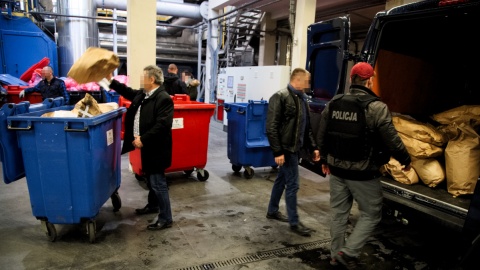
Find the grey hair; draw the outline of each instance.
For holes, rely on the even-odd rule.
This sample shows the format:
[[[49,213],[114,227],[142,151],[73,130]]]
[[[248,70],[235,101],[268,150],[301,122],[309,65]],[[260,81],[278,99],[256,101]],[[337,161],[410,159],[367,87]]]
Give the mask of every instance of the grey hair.
[[[153,77],[155,80],[154,84],[162,85],[164,81],[164,77],[162,69],[157,66],[153,65],[150,65],[144,68],[144,69],[149,77]]]

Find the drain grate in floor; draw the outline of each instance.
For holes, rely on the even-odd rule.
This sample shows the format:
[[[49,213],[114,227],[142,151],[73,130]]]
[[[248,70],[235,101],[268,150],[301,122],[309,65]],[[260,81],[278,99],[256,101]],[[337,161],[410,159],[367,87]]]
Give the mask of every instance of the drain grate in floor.
[[[273,258],[280,257],[284,257],[302,251],[310,250],[320,248],[326,248],[330,243],[330,239],[326,240],[322,240],[293,246],[269,251],[259,252],[259,253],[236,258],[215,262],[211,263],[207,263],[199,265],[175,269],[178,270],[205,270],[241,264],[254,262]]]

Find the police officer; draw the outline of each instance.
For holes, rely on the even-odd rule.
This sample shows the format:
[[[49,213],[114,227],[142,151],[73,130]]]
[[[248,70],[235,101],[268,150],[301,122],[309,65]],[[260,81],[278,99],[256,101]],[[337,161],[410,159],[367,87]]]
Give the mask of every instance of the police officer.
[[[379,167],[388,162],[390,155],[404,165],[406,170],[410,169],[410,156],[392,124],[391,115],[385,103],[381,102],[372,90],[374,80],[374,69],[369,63],[361,62],[352,67],[350,77],[351,86],[349,93],[335,96],[327,105],[321,116],[321,120],[317,134],[317,141],[320,151],[323,172],[330,175],[331,237],[331,264],[335,265],[339,262],[349,269],[357,268],[358,257],[362,248],[381,219],[382,215],[382,202],[383,198],[381,185]],[[354,200],[358,203],[360,214],[359,219],[347,240],[345,238],[349,215]]]

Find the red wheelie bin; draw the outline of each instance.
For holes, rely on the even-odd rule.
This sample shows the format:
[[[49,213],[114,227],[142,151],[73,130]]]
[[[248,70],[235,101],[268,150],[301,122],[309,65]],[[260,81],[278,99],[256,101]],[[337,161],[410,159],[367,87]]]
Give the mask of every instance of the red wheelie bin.
[[[190,100],[189,96],[185,94],[178,94],[172,97],[174,104],[174,111],[172,131],[173,143],[172,150],[172,165],[165,172],[165,173],[182,171],[189,176],[195,171],[197,172],[196,176],[199,181],[206,181],[209,176],[208,171],[204,169],[207,162],[207,155],[208,143],[210,120],[214,113],[215,109],[215,105]],[[140,149],[136,149],[133,151],[129,152],[129,158],[132,169],[138,179],[144,175],[142,171]]]

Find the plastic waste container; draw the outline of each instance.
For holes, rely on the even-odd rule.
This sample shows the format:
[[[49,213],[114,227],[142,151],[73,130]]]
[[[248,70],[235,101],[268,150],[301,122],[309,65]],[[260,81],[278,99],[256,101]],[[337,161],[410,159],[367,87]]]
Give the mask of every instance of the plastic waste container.
[[[208,143],[210,120],[214,113],[215,109],[215,104],[208,104],[190,100],[189,96],[184,94],[179,94],[172,96],[174,103],[174,111],[172,131],[173,144],[172,147],[172,165],[165,171],[166,173],[173,172],[184,171],[188,176],[196,170],[197,174],[196,176],[199,181],[206,181],[209,176],[208,171],[204,169],[207,162],[207,157]],[[137,178],[144,175],[141,165],[141,149],[136,149],[133,151],[129,152],[129,159],[133,170]]]
[[[230,160],[233,172],[239,172],[243,166],[244,170],[244,178],[251,179],[254,175],[254,171],[251,167],[264,167],[271,166],[273,169],[277,167],[266,133],[266,120],[268,108],[268,102],[263,100],[259,101],[248,100],[248,103],[225,103],[224,106],[228,120],[227,155]]]
[[[24,177],[25,177],[25,172],[21,150],[19,149],[16,131],[8,129],[7,118],[9,116],[48,109],[63,106],[64,104],[64,97],[58,97],[54,99],[50,98],[46,99],[41,103],[31,104],[27,101],[23,101],[19,103],[8,103],[3,105],[0,109],[0,161],[2,161],[3,177],[5,183],[8,184]]]
[[[42,95],[39,93],[34,92],[32,93],[28,93],[22,98],[19,97],[20,92],[25,89],[29,87],[27,86],[12,85],[8,85],[4,87],[7,91],[7,102],[10,103],[18,103],[22,101],[28,101],[33,104],[36,103],[41,103],[43,100]]]
[[[66,224],[85,223],[90,242],[95,242],[96,228],[95,218],[108,198],[112,199],[114,211],[118,210],[121,206],[121,201],[117,191],[121,183],[120,160],[121,142],[120,138],[121,118],[126,109],[122,107],[106,113],[89,118],[61,117],[41,117],[44,113],[59,110],[72,110],[74,106],[63,106],[55,108],[21,114],[7,117],[8,130],[16,131],[22,156],[33,215],[43,223],[50,241],[55,241],[57,235],[53,224]]]

